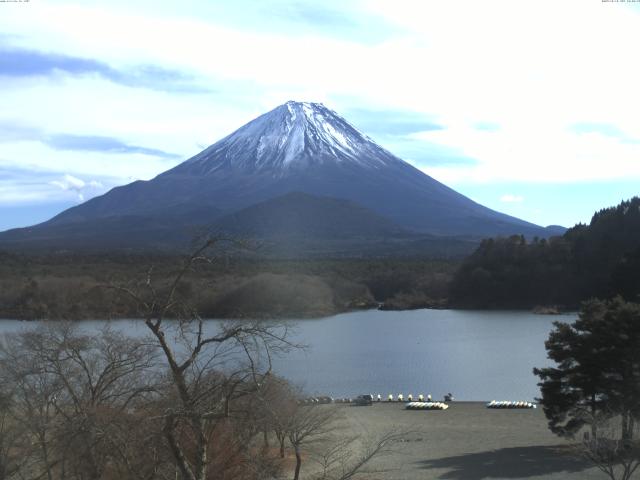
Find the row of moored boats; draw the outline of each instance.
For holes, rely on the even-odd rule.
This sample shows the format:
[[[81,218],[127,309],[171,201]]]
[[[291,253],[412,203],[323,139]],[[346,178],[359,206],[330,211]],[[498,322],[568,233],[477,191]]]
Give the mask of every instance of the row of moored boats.
[[[450,406],[445,402],[436,402],[432,401],[431,395],[425,396],[421,394],[416,397],[417,401],[414,401],[414,397],[410,394],[405,398],[403,394],[399,394],[395,397],[390,393],[385,401],[390,402],[400,402],[405,403],[407,409],[416,410],[446,410]],[[493,400],[485,405],[490,409],[534,409],[537,407],[535,403],[524,401],[499,401]],[[322,396],[318,397],[311,397],[300,400],[300,404],[306,404],[317,403],[321,404],[334,403],[353,403],[355,399],[349,398],[340,398],[334,399],[327,396]],[[382,397],[378,394],[375,398],[373,395],[367,396],[372,400],[368,401],[382,402]]]
[[[399,394],[394,398],[394,394],[389,394],[386,400],[388,402],[395,402],[393,401],[401,402],[413,402],[414,398],[412,394],[407,395],[406,400],[403,394]],[[423,394],[420,394],[414,399],[418,402],[432,402],[432,397],[430,394],[425,397]],[[376,399],[378,402],[382,401],[381,395],[378,394]]]
[[[486,407],[492,409],[536,409],[536,404],[531,402],[521,401],[497,401],[493,400],[485,405]]]
[[[449,408],[449,404],[442,402],[408,402],[406,405],[406,409],[411,410],[445,410]]]

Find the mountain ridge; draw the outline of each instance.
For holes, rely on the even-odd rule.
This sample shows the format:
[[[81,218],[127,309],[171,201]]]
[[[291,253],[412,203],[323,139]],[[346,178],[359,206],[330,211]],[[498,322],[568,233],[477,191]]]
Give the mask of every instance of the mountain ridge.
[[[65,211],[48,221],[22,231],[29,234],[31,243],[47,242],[47,231],[67,224],[70,233],[105,218],[116,228],[118,217],[172,219],[176,229],[186,225],[209,225],[214,221],[256,204],[293,192],[301,192],[309,195],[339,199],[354,203],[391,222],[407,232],[432,235],[478,237],[517,234],[545,237],[551,233],[540,226],[488,209],[432,178],[380,146],[339,115],[321,104],[304,102],[287,102],[249,122],[196,155],[149,181],[139,181],[112,189],[105,194]],[[8,239],[20,237],[14,230],[0,235],[0,245]],[[121,233],[126,236],[126,228]]]

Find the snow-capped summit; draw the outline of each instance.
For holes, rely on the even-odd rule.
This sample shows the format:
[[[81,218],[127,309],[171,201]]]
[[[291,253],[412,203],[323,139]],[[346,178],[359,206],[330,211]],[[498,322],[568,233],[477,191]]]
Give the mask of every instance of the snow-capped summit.
[[[207,175],[222,168],[229,168],[247,171],[269,171],[275,175],[285,175],[289,170],[327,163],[345,162],[375,168],[402,161],[379,146],[340,116],[320,103],[298,102],[290,101],[258,117],[214,144],[177,168],[173,172]]]

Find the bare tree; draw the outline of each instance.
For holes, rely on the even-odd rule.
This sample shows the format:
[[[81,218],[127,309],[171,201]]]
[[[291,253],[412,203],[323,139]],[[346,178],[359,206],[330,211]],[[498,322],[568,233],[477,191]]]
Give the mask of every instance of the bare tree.
[[[333,424],[336,419],[338,414],[338,410],[332,406],[313,404],[306,405],[300,404],[295,410],[291,416],[286,427],[287,436],[294,451],[296,460],[293,480],[299,480],[302,463],[302,452],[303,448],[325,441],[334,428]]]
[[[220,422],[245,413],[234,409],[239,400],[255,392],[271,371],[271,358],[274,353],[285,351],[292,346],[288,341],[286,326],[269,324],[262,322],[225,322],[211,332],[196,311],[180,299],[178,292],[185,277],[198,263],[215,261],[208,253],[224,239],[209,239],[184,260],[182,266],[163,288],[157,287],[150,268],[145,284],[136,288],[117,285],[110,286],[134,300],[148,328],[162,352],[173,388],[173,400],[165,405],[163,433],[183,480],[205,480],[208,475],[209,455]]]
[[[636,423],[629,424],[626,420],[613,415],[606,415],[602,414],[592,422],[597,425],[597,437],[586,433],[581,446],[581,453],[585,456],[600,470],[612,480],[629,480],[640,465],[640,446],[637,439],[640,431]]]
[[[5,480],[11,478],[19,472],[25,465],[27,456],[23,453],[28,450],[28,443],[25,443],[25,432],[22,426],[15,419],[14,404],[12,392],[3,392],[0,392],[0,480]]]
[[[134,402],[130,411],[123,415],[110,416],[111,423],[108,430],[110,455],[111,459],[109,477],[136,480],[175,479],[175,468],[162,433],[161,410],[156,399],[149,401]]]
[[[21,423],[29,433],[33,444],[39,446],[39,452],[21,452],[38,464],[42,475],[50,479],[67,477],[87,479],[101,479],[109,466],[117,462],[113,441],[116,428],[133,408],[134,403],[155,390],[152,380],[153,348],[106,328],[97,335],[84,335],[72,324],[57,323],[6,337],[0,350],[0,363],[4,378],[13,388],[13,399],[16,404],[15,421]]]
[[[331,405],[313,404],[299,404],[290,416],[287,427],[287,436],[294,450],[296,461],[293,480],[299,480],[302,466],[303,453],[307,453],[320,469],[305,476],[314,480],[348,480],[363,474],[379,473],[383,470],[366,469],[372,460],[393,453],[397,442],[413,435],[414,431],[390,431],[374,436],[367,436],[364,440],[359,436],[348,436],[344,434],[343,410]]]
[[[317,453],[312,457],[321,467],[321,471],[313,476],[313,480],[348,480],[362,474],[380,473],[385,470],[375,470],[366,468],[374,458],[378,458],[395,453],[395,444],[415,432],[399,431],[389,431],[375,437],[370,438],[364,441],[362,446],[357,444],[361,442],[360,437],[349,437],[330,442],[327,448]]]
[[[60,462],[53,452],[59,415],[54,403],[62,389],[62,384],[56,376],[48,371],[44,362],[30,350],[31,335],[26,333],[5,336],[0,347],[0,372],[2,372],[2,384],[11,388],[11,400],[13,404],[11,415],[11,421],[22,426],[26,442],[20,453],[33,471],[50,480],[54,478],[54,469]]]
[[[259,409],[261,416],[259,420],[262,426],[265,446],[267,446],[267,436],[269,432],[273,432],[277,440],[279,453],[280,458],[285,458],[285,445],[288,438],[288,431],[291,425],[291,421],[295,413],[299,407],[298,402],[300,395],[286,380],[271,374],[262,385],[262,389],[258,390],[257,395],[259,402]]]

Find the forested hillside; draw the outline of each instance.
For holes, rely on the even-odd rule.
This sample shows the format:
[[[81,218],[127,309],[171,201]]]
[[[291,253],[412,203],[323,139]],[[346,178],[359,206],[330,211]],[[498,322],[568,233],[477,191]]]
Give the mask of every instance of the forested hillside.
[[[562,308],[576,308],[582,300],[594,297],[607,298],[619,294],[628,300],[637,300],[640,292],[640,198],[635,197],[618,205],[595,213],[589,225],[579,224],[567,231],[563,236],[529,241],[520,236],[484,240],[475,252],[465,260],[454,276],[450,291],[450,302],[456,306],[482,308],[532,308],[539,305],[556,305]]]
[[[203,263],[182,282],[177,293],[181,300],[189,303],[204,317],[262,318],[323,316],[361,308],[374,308],[383,302],[387,308],[400,309],[442,305],[446,302],[447,286],[457,265],[454,260],[406,259],[343,259],[285,260],[234,258],[221,257],[212,263]],[[104,254],[100,255],[20,255],[0,252],[0,318],[39,319],[131,318],[140,316],[132,300],[108,287],[112,284],[143,285],[149,274],[158,281],[160,289],[182,264],[182,256]]]

